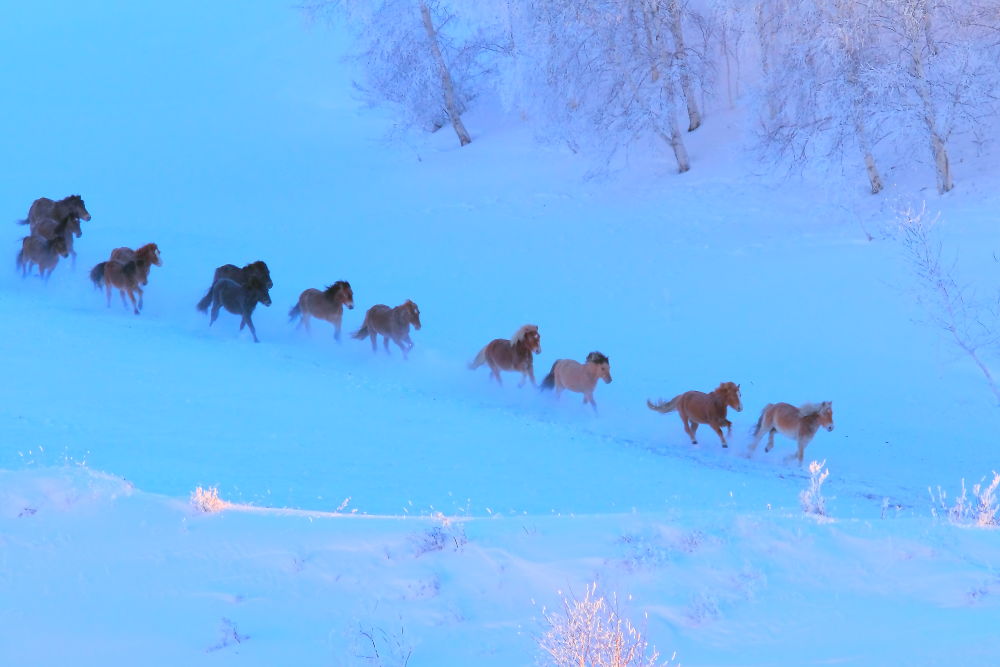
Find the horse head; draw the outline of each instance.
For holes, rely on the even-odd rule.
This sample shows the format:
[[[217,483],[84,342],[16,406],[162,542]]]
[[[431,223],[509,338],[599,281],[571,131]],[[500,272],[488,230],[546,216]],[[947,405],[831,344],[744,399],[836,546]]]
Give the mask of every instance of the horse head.
[[[69,256],[69,249],[65,237],[62,235],[58,235],[49,241],[49,246],[52,251],[65,258]]]
[[[349,309],[354,309],[353,291],[350,285],[347,281],[337,281],[332,285],[328,286],[325,291],[330,298],[339,298],[342,304]]]
[[[831,433],[834,429],[834,421],[831,401],[823,401],[817,414],[819,415],[819,425],[825,427]]]
[[[408,299],[403,305],[405,315],[408,322],[414,326],[416,330],[421,330],[420,314],[418,306],[413,301]]]
[[[519,328],[510,341],[515,345],[523,344],[527,349],[535,354],[541,354],[540,335],[537,325],[527,324]]]
[[[608,357],[598,351],[594,351],[587,355],[586,362],[597,366],[599,371],[599,377],[605,381],[605,383],[611,383],[610,364]]]
[[[136,251],[136,255],[137,257],[146,261],[153,265],[162,266],[162,261],[159,248],[156,243],[150,243],[143,246]]]
[[[258,260],[243,267],[243,271],[250,274],[258,276],[265,289],[271,289],[273,286],[268,267],[264,261]]]
[[[245,289],[256,298],[256,300],[266,306],[271,306],[271,299],[267,287],[262,279],[255,275],[249,278],[245,284]]]
[[[91,221],[91,216],[85,206],[83,199],[80,195],[72,195],[63,200],[67,206],[71,215],[84,221]],[[80,236],[79,232],[76,236]]]
[[[730,382],[723,382],[716,391],[723,396],[724,403],[738,412],[742,411],[742,405],[740,391],[740,385]]]

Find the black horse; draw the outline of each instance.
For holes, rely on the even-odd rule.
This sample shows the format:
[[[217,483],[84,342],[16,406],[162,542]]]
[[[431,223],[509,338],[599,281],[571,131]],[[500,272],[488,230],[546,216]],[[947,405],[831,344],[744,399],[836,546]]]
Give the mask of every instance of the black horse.
[[[199,310],[205,311],[208,307],[212,300],[212,294],[215,283],[222,278],[226,278],[244,286],[251,277],[256,277],[265,289],[271,289],[273,285],[267,265],[264,261],[258,260],[241,268],[231,264],[222,265],[215,270],[212,283],[207,292],[197,305]]]
[[[242,315],[240,330],[248,325],[255,343],[259,342],[251,318],[253,312],[258,302],[268,306],[272,304],[266,284],[258,276],[251,276],[244,285],[229,278],[220,278],[214,282],[210,291],[210,301],[211,309],[210,326],[217,319],[219,311],[224,306],[230,313]],[[204,312],[208,309],[209,304],[203,299],[198,305],[198,309]]]

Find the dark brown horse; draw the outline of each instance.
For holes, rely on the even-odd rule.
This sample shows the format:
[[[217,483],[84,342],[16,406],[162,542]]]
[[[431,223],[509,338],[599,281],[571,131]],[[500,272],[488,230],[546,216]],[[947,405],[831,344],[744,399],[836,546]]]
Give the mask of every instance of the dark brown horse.
[[[32,234],[50,238],[57,234],[64,235],[68,251],[75,267],[76,253],[73,247],[73,236],[80,237],[82,233],[79,220],[88,221],[92,218],[85,206],[82,198],[78,195],[71,195],[57,202],[44,197],[35,200],[29,209],[28,217],[19,224],[29,224]]]
[[[344,305],[349,309],[354,309],[353,292],[351,286],[347,281],[338,281],[322,290],[311,288],[304,290],[300,295],[298,302],[289,312],[290,321],[297,317],[301,318],[299,324],[310,330],[310,317],[316,317],[330,322],[335,328],[335,340],[340,341],[343,310]]]
[[[818,404],[808,403],[798,407],[785,403],[769,404],[763,409],[754,431],[754,438],[749,448],[748,455],[752,455],[763,436],[768,434],[768,443],[765,448],[765,452],[770,452],[774,445],[774,436],[776,431],[797,441],[797,451],[785,458],[789,460],[795,458],[802,464],[805,448],[820,428],[826,428],[829,432],[834,430],[832,402],[826,401]]]
[[[256,277],[261,285],[269,291],[273,286],[268,267],[265,262],[258,260],[241,268],[231,264],[222,265],[214,271],[212,285],[197,305],[199,310],[206,311],[212,301],[212,292],[215,282],[222,278],[227,278],[239,284],[246,284],[251,277]]]
[[[515,371],[523,374],[519,386],[523,386],[526,380],[530,379],[532,385],[537,386],[533,372],[533,354],[541,353],[540,336],[537,325],[527,324],[518,329],[510,340],[502,339],[495,339],[483,347],[467,367],[474,370],[484,364],[488,364],[491,370],[491,375],[502,385],[499,370]]]
[[[370,336],[373,352],[377,352],[377,337],[380,333],[384,338],[385,352],[389,354],[389,343],[390,339],[399,346],[405,359],[414,345],[409,335],[409,329],[412,324],[417,331],[421,328],[419,308],[411,299],[393,308],[380,304],[373,306],[367,311],[361,328],[352,334],[353,338],[361,340]]]
[[[140,285],[142,281],[143,271],[139,266],[139,262],[134,260],[123,262],[115,260],[98,263],[91,271],[89,276],[96,288],[105,287],[107,296],[107,306],[110,308],[112,288],[118,288],[122,299],[123,307],[128,307],[125,297],[126,291],[132,304],[134,314],[138,315],[143,305],[143,291]],[[139,295],[138,302],[135,295],[137,291]]]
[[[224,307],[227,311],[241,316],[240,331],[245,327],[249,328],[255,343],[259,343],[251,317],[258,302],[268,306],[272,304],[266,284],[257,275],[252,275],[242,284],[227,278],[220,278],[214,282],[209,294],[211,307],[210,327],[217,318],[220,309]],[[203,308],[199,302],[198,308],[203,311],[207,310],[207,304]]]
[[[731,407],[738,412],[742,410],[740,386],[731,382],[723,382],[714,390],[708,394],[698,391],[689,391],[679,395],[668,401],[660,401],[655,404],[647,399],[647,406],[654,411],[665,413],[677,410],[682,420],[685,430],[690,437],[693,444],[697,444],[695,433],[700,423],[708,424],[719,436],[723,447],[729,447],[721,430],[722,426],[731,427],[731,423],[726,419],[727,407]]]
[[[148,243],[135,250],[127,247],[120,247],[115,249],[111,252],[110,259],[124,263],[131,261],[135,261],[140,272],[140,280],[142,285],[148,284],[148,275],[152,265],[162,266],[162,260],[159,248],[156,243]]]
[[[540,389],[554,389],[557,399],[565,388],[583,394],[583,404],[590,403],[596,413],[597,407],[593,395],[598,379],[602,379],[607,383],[611,383],[610,364],[608,357],[598,351],[588,354],[585,363],[581,364],[572,359],[558,359],[553,365],[549,373],[543,380]]]
[[[16,268],[22,271],[22,276],[28,276],[33,265],[38,265],[40,277],[47,281],[58,262],[60,256],[64,257],[68,255],[64,237],[60,236],[50,239],[34,235],[22,238],[22,247],[16,257]]]

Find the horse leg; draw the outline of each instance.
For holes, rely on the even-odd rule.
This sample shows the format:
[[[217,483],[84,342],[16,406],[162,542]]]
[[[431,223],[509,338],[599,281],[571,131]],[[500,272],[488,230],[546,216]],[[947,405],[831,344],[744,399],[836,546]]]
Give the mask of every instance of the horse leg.
[[[384,348],[387,355],[391,354],[390,351],[389,346],[390,338],[389,336],[384,334],[383,337]],[[397,343],[398,345],[398,340]]]
[[[213,301],[210,316],[210,326],[215,322],[218,316],[220,310],[222,306],[222,301]]]
[[[301,318],[298,326],[304,326],[307,332],[311,334],[311,326],[310,322],[311,316],[304,308],[301,312]]]
[[[128,295],[132,303],[133,309],[134,314],[138,315],[140,311],[137,305],[135,296],[131,288],[128,291]]]
[[[260,343],[256,335],[255,328],[252,322],[251,315],[244,313],[243,317],[243,321],[251,332],[253,339],[254,343]],[[241,328],[242,330],[242,323]]]
[[[696,435],[696,431],[699,425],[691,420],[689,424],[688,414],[682,407],[678,407],[678,412],[683,424],[685,432],[689,435],[693,444],[697,444]]]
[[[119,288],[121,299],[122,299],[123,307],[127,309],[128,308],[128,304],[126,300],[125,291],[125,289],[121,288]]]
[[[105,283],[107,299],[107,307],[110,308],[111,297],[112,289],[112,285],[107,279],[105,274]]]
[[[335,329],[334,336],[335,340],[339,343],[341,340],[341,318],[336,318],[333,323]]]
[[[765,452],[769,452],[773,449],[774,445],[774,436],[777,429],[771,428],[768,433],[769,437],[768,443],[765,448]]]
[[[371,331],[370,336],[373,353],[377,353],[377,334],[373,327],[369,330]]]
[[[143,296],[144,292],[141,288],[137,286],[136,289],[137,290],[139,294],[138,305],[138,309],[140,312],[143,307]],[[137,313],[138,315],[138,310]]]
[[[720,438],[722,447],[729,448],[727,443],[720,424],[716,423],[711,423],[710,426],[717,434]]]

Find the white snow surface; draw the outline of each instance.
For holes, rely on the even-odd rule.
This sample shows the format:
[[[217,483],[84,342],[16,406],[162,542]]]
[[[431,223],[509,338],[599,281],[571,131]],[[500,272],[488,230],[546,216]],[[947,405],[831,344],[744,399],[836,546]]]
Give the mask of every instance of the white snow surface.
[[[788,178],[752,162],[744,117],[717,109],[689,139],[693,170],[678,177],[660,146],[633,152],[607,175],[591,177],[587,158],[537,143],[528,120],[474,108],[465,118],[474,143],[462,149],[449,131],[384,141],[391,117],[355,103],[338,31],[308,23],[285,2],[82,3],[39,0],[7,6],[2,27],[5,177],[0,185],[11,261],[26,229],[15,225],[35,198],[82,194],[93,219],[84,223],[75,268],[64,259],[48,283],[0,271],[0,665],[531,665],[542,658],[535,640],[546,628],[542,615],[595,582],[666,656],[685,665],[994,665],[1000,663],[1000,532],[951,524],[935,512],[929,489],[955,494],[997,470],[998,408],[980,372],[939,330],[926,324],[898,244],[886,237],[896,206],[926,201],[957,272],[971,283],[995,286],[1000,174],[991,158],[957,148],[955,191],[934,195],[928,164],[896,170],[887,193],[872,198],[858,166]],[[598,415],[569,392],[558,402],[505,375],[503,387],[465,366],[481,346],[530,322],[540,326],[543,349],[534,366],[540,380],[555,359],[607,353],[614,381],[597,389]],[[423,322],[408,362],[348,337],[336,344],[329,326],[316,320],[309,336],[285,315],[303,289],[349,279],[358,307],[345,313],[345,334],[358,328],[369,305],[417,301]],[[799,503],[809,469],[783,461],[795,444],[779,436],[774,451],[745,457],[750,432],[765,403],[833,400],[837,429],[817,434],[805,457],[826,462],[826,519],[804,513]],[[219,264],[261,260],[271,266],[274,305],[254,312],[260,345],[225,312],[213,326],[194,308]],[[728,381],[741,383],[743,403],[727,450],[705,425],[690,445],[677,416],[652,413],[644,402]],[[112,248],[158,242],[165,264],[153,268],[140,317],[93,289],[86,275]],[[233,507],[203,514],[188,499],[197,487],[214,488]]]

